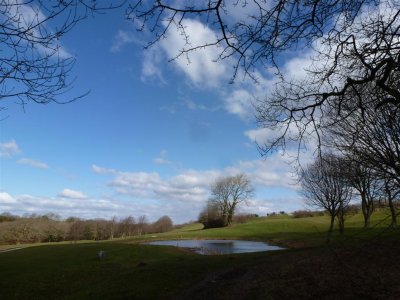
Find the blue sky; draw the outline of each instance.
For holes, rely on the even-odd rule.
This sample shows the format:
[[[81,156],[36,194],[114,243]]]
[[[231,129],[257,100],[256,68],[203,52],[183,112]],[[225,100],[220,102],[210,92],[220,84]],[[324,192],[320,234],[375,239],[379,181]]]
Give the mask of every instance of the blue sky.
[[[168,38],[149,50],[143,51],[143,41],[149,38],[145,33],[138,33],[130,22],[124,20],[122,9],[84,20],[61,41],[63,50],[78,58],[72,74],[76,77],[73,90],[64,97],[72,97],[90,91],[89,95],[75,102],[65,105],[50,104],[44,105],[28,104],[24,110],[11,99],[6,104],[8,110],[1,117],[9,116],[0,122],[0,211],[18,214],[55,212],[63,217],[104,218],[147,215],[152,222],[162,215],[168,215],[177,223],[195,220],[209,197],[209,186],[216,178],[244,172],[249,176],[257,193],[241,211],[264,215],[269,212],[282,210],[291,211],[304,208],[287,156],[275,153],[266,158],[261,158],[254,141],[262,142],[276,133],[256,127],[252,102],[266,95],[275,81],[268,70],[258,70],[259,84],[240,74],[234,84],[229,84],[233,61],[214,62],[215,48],[192,53],[189,65],[186,59],[167,62],[179,50],[182,42],[177,32],[171,32]],[[309,58],[303,53],[294,53],[283,65],[283,70],[295,78],[304,75],[303,67]],[[198,20],[190,20],[187,24],[195,43],[205,42],[213,34],[212,30],[203,26]]]

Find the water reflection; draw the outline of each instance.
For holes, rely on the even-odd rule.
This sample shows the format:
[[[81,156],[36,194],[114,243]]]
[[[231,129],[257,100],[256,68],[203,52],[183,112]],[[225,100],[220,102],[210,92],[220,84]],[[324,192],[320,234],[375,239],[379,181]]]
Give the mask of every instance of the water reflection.
[[[267,244],[268,243],[254,241],[236,240],[168,240],[164,241],[159,241],[149,242],[145,244],[155,245],[172,246],[187,248],[191,249],[197,253],[205,255],[222,254],[242,253],[257,252],[277,250],[284,249],[280,247]]]

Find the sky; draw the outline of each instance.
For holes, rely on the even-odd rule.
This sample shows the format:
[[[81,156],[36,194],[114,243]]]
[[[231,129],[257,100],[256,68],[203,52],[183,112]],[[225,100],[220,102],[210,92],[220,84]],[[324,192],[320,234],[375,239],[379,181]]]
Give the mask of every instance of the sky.
[[[169,62],[183,45],[182,37],[172,30],[167,38],[149,49],[144,50],[144,45],[150,38],[147,34],[137,32],[133,23],[124,19],[124,9],[119,9],[90,17],[80,23],[60,41],[65,54],[75,56],[77,60],[73,70],[74,82],[72,91],[64,95],[65,99],[90,92],[87,96],[72,103],[40,105],[31,103],[22,108],[9,98],[0,120],[0,213],[7,212],[18,215],[56,213],[62,217],[105,218],[146,215],[151,222],[164,215],[170,216],[175,224],[195,220],[210,196],[210,184],[220,177],[245,173],[250,179],[256,191],[253,198],[239,208],[239,212],[265,215],[274,211],[292,211],[305,208],[290,162],[290,148],[285,155],[279,151],[262,158],[256,146],[277,133],[257,127],[253,105],[256,99],[263,99],[275,82],[271,69],[258,70],[259,83],[239,74],[234,83],[230,83],[234,61],[229,59],[215,63],[216,49],[210,48],[192,53],[189,61],[184,58]],[[294,52],[283,61],[283,71],[294,78],[304,77],[304,67],[310,62],[306,51]],[[216,33],[192,18],[185,24],[194,44],[206,41]]]

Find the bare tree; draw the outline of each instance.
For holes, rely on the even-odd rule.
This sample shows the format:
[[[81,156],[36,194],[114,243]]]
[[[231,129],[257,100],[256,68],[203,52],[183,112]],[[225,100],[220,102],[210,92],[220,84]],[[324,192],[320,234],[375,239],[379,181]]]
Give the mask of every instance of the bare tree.
[[[225,226],[231,223],[236,209],[239,204],[249,199],[253,196],[254,190],[249,179],[245,174],[242,173],[235,176],[225,177],[216,180],[216,181],[211,187],[211,195],[210,201],[216,205],[219,209],[221,217]]]
[[[327,238],[327,242],[330,242],[332,233],[334,226],[335,218],[339,219],[338,220],[340,232],[343,232],[344,226],[344,211],[351,198],[351,188],[342,172],[344,166],[342,158],[331,154],[326,154],[318,158],[301,172],[300,179],[302,190],[301,192],[305,199],[305,202],[309,205],[324,209],[330,214],[330,224]]]
[[[392,223],[396,224],[393,202],[400,190],[400,107],[392,103],[388,103],[385,105],[380,105],[380,101],[384,95],[375,90],[369,85],[363,92],[363,98],[371,104],[367,107],[360,107],[355,103],[349,103],[341,107],[344,114],[351,112],[351,116],[333,124],[328,130],[331,142],[330,145],[340,150],[347,156],[353,159],[355,163],[368,171],[375,178],[370,178],[374,183],[374,194],[376,194],[377,185],[381,185],[380,189],[381,197],[387,197],[392,211]],[[353,93],[355,98],[358,94]]]
[[[393,186],[393,181],[388,179],[389,178],[385,178],[384,181],[384,192],[383,196],[388,203],[391,215],[391,227],[396,228],[397,226],[397,218],[398,214],[396,205],[395,204],[396,199],[398,202],[400,194],[400,190],[398,186],[394,185]]]
[[[383,182],[375,170],[362,163],[356,159],[351,160],[351,156],[350,159],[345,158],[348,162],[347,168],[343,170],[343,174],[347,179],[350,185],[352,186],[359,196],[361,200],[361,209],[364,219],[364,228],[368,228],[370,225],[371,217],[374,210],[374,205],[377,200],[381,197],[382,193]]]
[[[138,221],[136,227],[138,236],[139,235],[141,235],[147,233],[148,227],[149,226],[148,222],[147,217],[146,215],[141,215],[143,216],[139,216]]]
[[[61,95],[70,90],[73,81],[70,77],[72,68],[76,59],[64,49],[61,43],[61,38],[90,14],[121,6],[124,1],[112,2],[108,4],[100,4],[95,0],[0,0],[0,41],[1,45],[0,60],[0,96],[1,104],[0,109],[5,109],[4,100],[12,99],[22,105],[32,102],[43,104],[51,102],[64,103],[74,100],[83,96],[61,100]]]
[[[129,237],[134,235],[135,224],[135,220],[134,217],[130,216],[128,216],[120,221],[119,226],[119,230],[120,234],[124,237]]]
[[[320,143],[320,137],[326,127],[350,115],[342,113],[341,107],[349,101],[357,104],[361,107],[369,107],[368,99],[362,96],[364,88],[369,85],[383,95],[376,105],[385,106],[390,103],[400,106],[400,91],[398,87],[399,72],[400,22],[400,5],[397,1],[387,0],[313,0],[309,1],[283,0],[274,1],[252,0],[227,1],[221,0],[168,2],[159,0],[148,1],[138,0],[129,8],[128,16],[138,24],[140,30],[154,33],[149,46],[165,38],[171,30],[178,30],[185,39],[187,43],[175,57],[188,55],[192,51],[199,51],[205,47],[218,46],[220,60],[228,58],[236,61],[233,74],[234,79],[240,68],[256,81],[259,68],[274,66],[279,79],[273,92],[257,104],[257,117],[260,127],[268,128],[279,133],[276,137],[260,145],[261,154],[265,154],[278,147],[285,147],[286,143],[293,140],[299,143],[299,150],[309,137],[315,139]],[[306,78],[299,80],[288,78],[281,70],[282,63],[279,62],[279,54],[287,54],[300,48],[313,48],[313,63],[308,68]],[[193,44],[185,23],[188,19],[196,19],[215,31],[215,40],[202,44]],[[358,97],[349,98],[348,93],[358,92]]]

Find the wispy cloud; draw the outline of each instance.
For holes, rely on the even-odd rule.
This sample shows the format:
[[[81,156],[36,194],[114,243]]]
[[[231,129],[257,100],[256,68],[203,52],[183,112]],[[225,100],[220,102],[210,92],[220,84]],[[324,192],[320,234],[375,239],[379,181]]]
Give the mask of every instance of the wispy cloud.
[[[17,163],[24,165],[25,165],[40,169],[48,169],[49,167],[46,163],[39,161],[28,158],[22,158],[18,160]]]
[[[10,140],[12,141],[1,143],[0,144],[0,157],[2,157],[9,158],[18,154],[22,152],[21,150],[15,141],[16,140]]]
[[[64,198],[77,199],[86,199],[89,197],[83,193],[83,192],[66,188],[67,189],[63,189],[58,195],[58,197]]]
[[[172,164],[172,162],[171,161],[167,159],[167,152],[166,150],[162,150],[159,155],[159,156],[153,159],[153,163],[159,165],[165,165]]]
[[[135,33],[131,31],[123,30],[119,30],[114,38],[110,51],[114,53],[121,51],[123,47],[129,44],[133,43],[141,45],[144,45],[143,41],[136,37]]]

